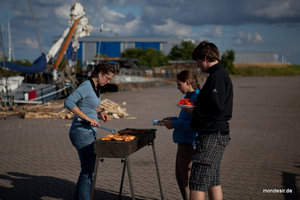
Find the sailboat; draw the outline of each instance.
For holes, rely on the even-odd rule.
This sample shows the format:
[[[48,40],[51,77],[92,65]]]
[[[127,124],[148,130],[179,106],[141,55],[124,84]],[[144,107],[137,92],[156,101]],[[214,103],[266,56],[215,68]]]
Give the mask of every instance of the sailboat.
[[[46,68],[46,64],[48,63],[50,59],[55,57],[58,53],[58,56],[53,68],[56,69],[61,61],[66,50],[72,39],[72,47],[75,52],[79,47],[79,38],[83,37],[88,36],[93,28],[92,26],[88,24],[88,20],[85,16],[85,10],[83,6],[79,2],[75,2],[72,6],[70,12],[70,18],[69,27],[66,28],[63,34],[59,39],[50,49],[47,55],[43,52],[41,56],[36,59],[31,66],[24,66],[15,64],[8,61],[0,62],[0,66],[16,71],[24,73],[31,73],[44,72]],[[37,36],[40,45],[39,37],[37,31]],[[42,52],[42,47],[41,50]]]
[[[24,77],[20,76],[13,76],[9,77],[4,77],[0,78],[0,91],[2,91],[2,93],[5,93],[9,91],[13,91],[17,89],[21,84],[24,79]],[[10,26],[10,22],[8,22],[8,60],[10,63],[12,56],[12,46],[11,37]],[[1,33],[0,40],[0,44],[3,44],[2,39],[1,26],[0,28],[0,35]]]
[[[57,79],[57,69],[65,53],[68,46],[72,41],[72,47],[73,51],[77,51],[79,48],[79,38],[84,37],[89,35],[93,28],[92,26],[88,24],[88,20],[84,13],[86,13],[84,7],[80,3],[76,1],[71,7],[70,12],[70,17],[69,26],[65,30],[62,35],[56,43],[52,46],[47,54],[43,52],[39,38],[39,34],[37,30],[36,24],[30,1],[28,1],[30,9],[35,26],[36,33],[40,47],[42,52],[41,56],[36,59],[31,66],[25,66],[16,64],[5,60],[5,55],[3,61],[0,62],[0,66],[9,69],[19,72],[27,74],[32,74],[45,71],[48,62],[53,59],[57,56],[57,58],[52,68],[53,77],[54,81],[61,81]],[[63,88],[60,88],[60,90],[55,92],[60,92]],[[37,100],[37,97],[32,99],[33,100]],[[2,54],[4,55],[4,49]],[[1,41],[2,45],[4,43]]]

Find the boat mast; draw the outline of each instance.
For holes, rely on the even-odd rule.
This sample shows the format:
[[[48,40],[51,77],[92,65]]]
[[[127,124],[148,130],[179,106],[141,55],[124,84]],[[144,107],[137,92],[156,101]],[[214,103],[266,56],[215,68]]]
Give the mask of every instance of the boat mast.
[[[0,44],[2,52],[3,60],[3,65],[4,69],[6,69],[6,62],[4,48],[3,40],[2,36],[2,32],[1,23],[0,24]],[[5,96],[7,96],[8,92],[8,74],[7,70],[4,70],[5,72],[6,78],[5,93],[6,93]]]
[[[11,51],[12,53],[11,44],[11,37],[10,26],[10,22],[8,22],[8,60],[10,63],[11,59]]]
[[[0,44],[2,53],[3,61],[3,67],[6,68],[6,65],[5,60],[6,62],[5,57],[4,46],[3,42],[2,33],[1,22],[0,24]]]

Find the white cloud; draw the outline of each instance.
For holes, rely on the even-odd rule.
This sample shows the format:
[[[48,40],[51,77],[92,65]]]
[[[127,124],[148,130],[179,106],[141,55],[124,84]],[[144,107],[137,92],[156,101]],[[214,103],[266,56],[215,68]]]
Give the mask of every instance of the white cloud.
[[[63,5],[62,5],[54,9],[54,12],[56,15],[57,16],[61,19],[64,20],[68,20],[70,17],[70,5],[65,4]]]
[[[126,23],[122,25],[123,24],[119,24],[109,23],[105,24],[104,31],[105,32],[111,32],[112,34],[125,35],[131,35],[135,33],[139,28],[140,23],[140,19],[137,18],[133,20]]]
[[[141,22],[139,18],[137,18],[133,20],[128,22],[124,25],[125,30],[122,30],[129,33],[131,33],[135,32],[135,30],[137,30],[139,25]]]
[[[257,32],[256,32],[253,34],[252,34],[249,32],[245,32],[241,30],[237,32],[237,36],[235,40],[232,42],[236,45],[254,44],[263,44],[264,41],[263,40],[262,36]]]
[[[291,1],[289,0],[285,0],[287,1],[281,1],[278,3],[277,4],[275,3],[270,4],[270,6],[266,8],[262,8],[258,9],[254,12],[256,16],[265,17],[276,18],[287,17],[297,15],[297,11],[296,13],[291,6]]]
[[[215,26],[211,29],[205,29],[203,33],[203,37],[214,38],[221,38],[223,35],[223,26]]]
[[[103,7],[100,12],[101,12],[101,16],[105,19],[103,19],[104,21],[113,22],[117,22],[120,18],[123,19],[125,18],[125,15],[122,14],[115,11],[111,10],[106,7]]]
[[[29,38],[24,39],[26,40],[22,40],[18,42],[26,46],[31,49],[35,49],[39,48],[38,42],[36,40],[32,40]]]
[[[258,44],[262,44],[263,43],[263,39],[261,35],[260,34],[256,32],[257,33],[254,33],[253,39],[252,39],[254,43]]]
[[[165,24],[161,25],[154,25],[152,26],[154,30],[155,33],[158,34],[168,35],[173,34],[180,37],[187,37],[191,35],[192,29],[191,27],[186,25],[180,24],[178,22],[174,21],[171,19],[167,19],[166,21],[165,19]]]

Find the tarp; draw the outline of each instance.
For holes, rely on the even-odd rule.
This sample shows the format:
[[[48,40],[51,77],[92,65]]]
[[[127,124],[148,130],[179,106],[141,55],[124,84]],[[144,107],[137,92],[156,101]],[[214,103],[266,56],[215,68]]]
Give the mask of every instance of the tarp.
[[[31,66],[28,66],[20,65],[13,63],[5,61],[5,67],[18,72],[27,73],[31,73],[44,72],[46,68],[47,63],[46,59],[46,55],[44,54],[43,54],[38,58],[37,58]],[[1,68],[2,67],[4,67],[4,63],[2,60],[0,63]]]

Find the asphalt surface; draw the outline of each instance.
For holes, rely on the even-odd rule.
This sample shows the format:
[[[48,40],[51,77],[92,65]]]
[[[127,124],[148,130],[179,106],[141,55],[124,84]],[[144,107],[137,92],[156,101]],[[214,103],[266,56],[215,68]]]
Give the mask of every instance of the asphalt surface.
[[[234,88],[234,113],[231,122],[231,143],[227,148],[224,155],[221,168],[221,181],[225,199],[240,200],[294,200],[299,199],[300,185],[300,76],[292,77],[232,77]],[[68,136],[71,120],[39,119],[15,119],[0,120],[0,200],[23,200],[27,199],[42,200],[72,199],[80,168],[79,160],[75,149],[71,144]],[[166,200],[181,199],[180,193],[176,183],[174,171],[175,162],[176,146],[172,141],[172,131],[162,127],[152,125],[152,120],[172,116],[177,116],[180,110],[176,105],[177,101],[184,96],[176,88],[176,84],[170,84],[159,87],[115,93],[103,94],[101,98],[107,98],[121,104],[126,101],[127,112],[137,119],[115,119],[106,123],[105,127],[118,129],[131,128],[157,128],[155,146],[163,189],[164,196]],[[160,195],[151,146],[146,146],[130,156],[134,188],[137,199],[160,199]],[[95,199],[117,199],[120,185],[122,166],[120,159],[107,158],[99,165],[95,195]],[[130,199],[130,190],[127,173],[124,182],[123,199]],[[98,130],[98,139],[108,133],[102,130]]]

